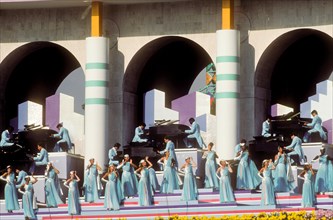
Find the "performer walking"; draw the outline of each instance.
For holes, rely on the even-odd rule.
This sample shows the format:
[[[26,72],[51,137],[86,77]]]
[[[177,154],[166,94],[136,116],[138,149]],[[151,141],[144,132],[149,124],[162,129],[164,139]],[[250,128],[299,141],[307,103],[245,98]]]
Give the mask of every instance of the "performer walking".
[[[188,201],[193,200],[197,200],[198,192],[195,176],[193,174],[193,168],[191,167],[196,167],[196,163],[194,161],[192,157],[188,157],[185,159],[185,163],[181,168],[182,171],[183,169],[185,173],[183,187],[182,193],[181,200]]]
[[[139,166],[139,168],[135,171],[139,174],[140,180],[138,185],[139,205],[142,206],[148,206],[152,205],[152,189],[149,178],[149,173],[148,169],[152,167],[152,166],[151,162],[147,168],[147,164],[146,160],[141,160]]]
[[[333,191],[333,171],[332,158],[325,154],[325,149],[324,147],[320,149],[320,155],[316,156],[311,162],[313,163],[317,161],[319,161],[319,167],[316,174],[315,185],[315,192],[323,194],[325,192],[329,192]]]
[[[165,151],[165,156],[160,159],[159,159],[158,163],[164,166],[163,173],[163,179],[161,184],[160,191],[162,193],[173,193],[174,190],[179,189],[180,182],[175,168],[174,167],[174,163],[175,163],[172,157],[169,156],[169,151]]]
[[[233,171],[230,165],[230,164],[223,160],[221,160],[219,166],[219,167],[216,172],[216,176],[219,178],[220,182],[219,186],[220,196],[220,202],[223,203],[231,202],[235,202],[235,200],[233,192],[230,181],[230,173],[234,172]]]
[[[46,203],[47,207],[58,207],[59,204],[63,204],[63,203],[60,197],[61,192],[60,183],[59,179],[58,178],[59,170],[55,168],[51,162],[49,162],[46,169],[45,176],[46,180],[45,185],[45,191]]]
[[[95,161],[94,158],[92,158],[88,161],[91,163],[87,166],[85,173],[85,177],[83,187],[84,187],[85,201],[88,202],[92,203],[96,201],[99,197],[99,191],[101,188],[101,184],[99,180],[99,176],[98,171],[100,171],[103,169],[97,164],[99,163],[94,164]]]
[[[273,171],[274,181],[274,187],[276,192],[288,192],[294,189],[295,187],[294,181],[294,177],[292,173],[290,159],[285,153],[282,146],[278,146],[278,153],[275,157],[274,166],[275,166],[275,170]]]
[[[119,210],[121,201],[123,200],[121,188],[119,180],[119,175],[117,171],[116,170],[115,164],[111,163],[108,168],[108,171],[102,178],[103,181],[106,182],[105,190],[104,207],[108,210]]]
[[[253,161],[249,158],[249,153],[247,149],[247,146],[243,145],[245,146],[242,146],[242,151],[238,154],[240,155],[234,159],[236,160],[240,160],[238,167],[237,173],[237,177],[236,188],[239,189],[255,189],[260,183],[261,182],[259,177],[257,176],[258,170],[256,166]]]
[[[302,189],[302,207],[313,207],[315,203],[315,191],[313,186],[313,182],[314,172],[311,164],[306,164],[304,165],[304,169],[298,176],[298,178],[305,180],[304,181]]]
[[[131,197],[135,196],[137,193],[138,186],[138,182],[136,177],[134,173],[134,169],[138,167],[136,165],[132,163],[132,158],[131,160],[128,154],[125,154],[122,163],[116,168],[118,169],[122,168],[122,173],[121,184],[123,195],[123,196],[128,198]]]
[[[81,213],[81,206],[79,200],[79,196],[78,183],[80,180],[81,179],[77,176],[76,171],[70,171],[70,177],[64,184],[64,186],[68,188],[68,214],[71,215],[80,215]]]
[[[37,181],[37,179],[31,175],[31,178],[28,176],[25,177],[25,182],[21,187],[19,190],[19,192],[23,195],[22,198],[22,204],[25,218],[32,219],[37,219],[35,212],[36,209],[37,211],[37,206],[36,199],[34,195],[34,191],[33,186]],[[24,191],[21,190],[24,189]]]
[[[274,185],[272,179],[272,174],[271,170],[276,168],[273,165],[273,164],[269,163],[272,161],[265,159],[262,163],[262,167],[259,172],[258,174],[262,181],[261,202],[261,206],[271,205],[275,205],[275,198]]]
[[[6,182],[4,193],[5,202],[6,210],[9,212],[7,213],[12,213],[14,209],[15,210],[19,210],[20,209],[19,205],[18,200],[17,190],[15,186],[15,175],[11,166],[9,166],[11,165],[7,166],[7,172],[1,175],[0,180],[2,180]]]
[[[218,157],[215,151],[212,150],[212,149],[214,145],[211,141],[208,145],[207,150],[208,151],[204,152],[203,158],[206,158],[205,169],[205,177],[204,184],[205,188],[209,188],[218,189],[219,185],[217,178],[215,174],[217,167],[216,160]]]

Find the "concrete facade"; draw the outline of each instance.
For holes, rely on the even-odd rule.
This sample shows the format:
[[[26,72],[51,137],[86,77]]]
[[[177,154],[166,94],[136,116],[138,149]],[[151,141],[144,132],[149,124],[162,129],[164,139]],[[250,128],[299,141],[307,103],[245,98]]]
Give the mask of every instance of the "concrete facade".
[[[119,5],[104,5],[104,36],[110,38],[110,53],[109,114],[118,117],[109,117],[109,143],[119,142],[125,145],[132,138],[138,118],[136,114],[139,98],[136,92],[142,70],[149,59],[171,42],[181,41],[189,43],[192,48],[207,56],[215,63],[216,51],[216,30],[221,29],[221,0],[197,1],[173,2]],[[235,27],[240,30],[240,50],[240,112],[241,118],[240,137],[250,139],[259,133],[262,122],[270,106],[270,102],[272,69],[284,50],[302,37],[310,33],[316,34],[323,39],[333,41],[333,0],[268,1],[256,0],[235,1]],[[1,25],[0,38],[0,114],[0,124],[3,128],[9,119],[4,118],[6,100],[4,94],[6,89],[6,85],[15,64],[20,63],[11,54],[14,50],[31,42],[45,41],[54,43],[66,49],[84,70],[86,53],[85,40],[90,34],[90,17],[80,19],[85,8],[72,8],[27,9],[17,10],[0,10],[0,21]],[[25,55],[34,52],[23,50]]]

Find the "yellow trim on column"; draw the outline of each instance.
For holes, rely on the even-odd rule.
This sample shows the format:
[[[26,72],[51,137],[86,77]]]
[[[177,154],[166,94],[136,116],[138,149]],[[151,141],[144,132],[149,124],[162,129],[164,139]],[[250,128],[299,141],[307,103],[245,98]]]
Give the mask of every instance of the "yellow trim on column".
[[[102,36],[102,20],[103,18],[102,14],[103,8],[103,4],[102,2],[94,1],[92,3],[91,23],[91,36],[95,37]]]
[[[230,29],[234,29],[234,0],[222,0],[222,29],[226,29],[224,30]]]

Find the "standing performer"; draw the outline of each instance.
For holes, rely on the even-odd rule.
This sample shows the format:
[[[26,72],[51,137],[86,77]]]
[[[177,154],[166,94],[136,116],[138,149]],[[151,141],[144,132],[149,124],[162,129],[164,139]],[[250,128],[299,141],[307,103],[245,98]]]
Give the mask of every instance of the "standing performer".
[[[230,164],[223,160],[221,160],[219,166],[219,167],[216,172],[216,176],[219,178],[220,182],[219,188],[220,194],[220,202],[222,203],[231,202],[235,202],[235,200],[233,192],[230,181],[230,173],[234,172],[233,171],[230,165]]]
[[[85,197],[85,201],[88,202],[92,203],[99,199],[99,191],[101,188],[101,184],[99,180],[99,176],[98,171],[100,171],[103,169],[97,164],[99,163],[94,164],[94,158],[92,158],[88,161],[91,163],[87,166],[85,173],[85,177],[83,186],[84,188]]]
[[[185,163],[181,168],[182,171],[183,169],[185,173],[183,187],[182,193],[181,200],[188,201],[193,200],[197,200],[198,194],[198,190],[197,188],[195,176],[193,175],[193,171],[192,167],[196,167],[196,163],[194,162],[192,157],[188,157],[185,159]]]
[[[20,193],[23,194],[22,199],[22,204],[25,218],[32,219],[37,219],[35,212],[36,209],[37,211],[36,197],[35,199],[33,185],[34,184],[37,182],[37,179],[31,175],[31,178],[28,176],[25,177],[25,182],[21,187],[19,190]],[[20,190],[24,187],[24,191]]]
[[[16,169],[15,171],[17,175],[18,174],[16,182],[16,188],[20,188],[25,181],[25,177],[27,176],[27,173],[23,170]]]
[[[12,213],[14,209],[15,210],[19,210],[20,209],[19,205],[18,200],[17,190],[15,186],[15,174],[13,171],[12,167],[10,165],[8,166],[7,167],[7,172],[1,175],[0,180],[2,180],[6,182],[5,188],[4,190],[4,194],[6,210],[9,212],[7,213]]]
[[[105,190],[104,207],[108,210],[119,210],[120,208],[120,204],[123,199],[122,196],[121,187],[119,181],[119,175],[117,171],[116,170],[115,164],[111,163],[109,166],[108,171],[102,178],[103,181],[106,182]]]
[[[134,196],[137,194],[138,186],[138,182],[136,177],[134,173],[134,168],[138,168],[137,167],[136,165],[132,163],[132,159],[130,159],[128,154],[125,154],[124,157],[123,161],[121,163],[117,168],[118,169],[122,168],[123,172],[122,174],[121,183],[123,195],[123,197],[125,197],[129,198]]]
[[[68,188],[68,214],[71,215],[80,215],[81,213],[81,206],[79,200],[79,196],[78,183],[80,180],[81,179],[77,176],[76,171],[70,171],[70,177],[64,184],[64,186]]]
[[[304,170],[298,176],[298,178],[305,180],[304,181],[302,189],[302,207],[313,207],[316,201],[315,196],[315,191],[313,186],[313,182],[314,172],[311,164],[305,164],[304,166]]]
[[[315,185],[315,192],[323,194],[325,192],[329,192],[333,191],[333,171],[332,158],[325,154],[325,149],[324,147],[319,150],[321,154],[317,156],[311,161],[312,163],[318,161],[319,161],[319,166],[318,170],[316,174]]]
[[[179,189],[180,182],[175,168],[174,167],[174,163],[175,163],[172,157],[169,156],[169,151],[165,151],[165,156],[160,159],[159,159],[158,163],[164,166],[163,173],[163,179],[161,184],[160,191],[162,193],[172,193],[175,191],[173,190]]]
[[[109,160],[109,165],[113,164],[117,166],[119,165],[119,161],[116,158],[118,154],[117,155],[117,151],[121,145],[119,144],[121,143],[115,143],[113,147],[109,150],[108,154]]]
[[[175,163],[175,167],[178,167],[178,164],[176,155],[175,150],[175,146],[173,142],[171,141],[170,137],[166,136],[165,138],[164,136],[164,141],[166,144],[166,148],[162,151],[158,151],[158,153],[163,155],[167,151],[169,151],[169,155],[173,160],[174,158]]]
[[[271,205],[275,205],[275,198],[274,185],[272,179],[272,175],[271,170],[276,168],[273,166],[269,166],[270,162],[270,161],[266,159],[262,163],[262,167],[259,172],[258,174],[262,181],[261,202],[261,206]]]
[[[145,158],[146,163],[148,163],[149,167],[148,165],[149,178],[153,193],[157,191],[160,187],[157,179],[156,173],[152,166],[153,166],[151,162],[150,163],[149,158],[147,155]]]
[[[288,192],[294,189],[295,188],[294,179],[291,168],[290,158],[284,153],[283,148],[284,147],[280,146],[278,148],[278,153],[275,157],[274,166],[275,166],[274,175],[274,187],[276,192]]]
[[[218,157],[215,151],[212,150],[212,149],[214,145],[211,141],[208,145],[208,148],[206,152],[204,153],[203,158],[206,158],[205,169],[205,178],[204,182],[205,188],[209,188],[218,189],[219,185],[217,178],[215,174],[217,167],[216,160]]]
[[[11,126],[7,126],[9,127],[4,131],[3,131],[1,135],[0,148],[3,147],[9,147],[14,145],[14,143],[12,141],[11,135],[14,130],[15,129]]]
[[[237,177],[236,188],[239,189],[255,189],[260,183],[261,182],[259,177],[257,176],[258,170],[256,166],[253,161],[249,158],[249,153],[247,149],[247,146],[242,146],[242,151],[238,154],[240,155],[234,159],[236,160],[240,160],[238,167],[237,173]]]
[[[45,184],[45,188],[46,206],[49,207],[58,207],[59,204],[63,204],[63,203],[60,197],[61,192],[60,183],[59,179],[58,178],[59,170],[56,169],[51,162],[49,162],[46,169],[45,176],[46,180]]]
[[[64,128],[62,123],[60,123],[56,126],[59,131],[58,134],[53,135],[53,137],[61,138],[60,139],[55,145],[53,152],[57,152],[62,151],[62,148],[59,146],[62,144],[66,144],[67,146],[67,148],[63,150],[68,151],[70,151],[72,148],[72,143],[69,134],[68,129]]]
[[[327,138],[326,134],[322,127],[322,119],[318,116],[318,112],[315,110],[314,109],[311,113],[311,114],[313,117],[312,122],[310,123],[305,123],[306,126],[311,128],[311,129],[307,131],[304,135],[303,140],[304,142],[308,142],[311,134],[317,132],[319,132],[321,139],[325,141]]]
[[[141,160],[139,166],[139,167],[136,171],[139,175],[140,176],[140,180],[138,185],[139,205],[142,206],[148,206],[152,205],[152,189],[149,178],[149,173],[148,169],[152,167],[152,166],[151,162],[147,168],[147,164],[146,160]]]
[[[239,144],[236,145],[234,149],[234,157],[237,157],[238,154],[241,150],[242,146],[245,146],[246,144],[246,140],[244,139],[242,139]]]

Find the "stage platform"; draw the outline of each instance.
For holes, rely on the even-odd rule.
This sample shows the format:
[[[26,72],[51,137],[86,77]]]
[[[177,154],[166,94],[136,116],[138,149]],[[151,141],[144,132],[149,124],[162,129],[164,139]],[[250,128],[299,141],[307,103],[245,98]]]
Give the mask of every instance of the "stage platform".
[[[147,207],[142,207],[138,206],[138,197],[126,199],[118,211],[109,211],[104,208],[103,197],[95,203],[87,203],[81,198],[82,213],[78,216],[69,216],[67,213],[67,204],[60,205],[58,208],[39,208],[37,215],[39,219],[48,220],[55,219],[59,219],[63,220],[72,218],[75,219],[117,219],[121,218],[132,219],[153,219],[156,217],[167,217],[176,215],[181,216],[199,216],[203,215],[208,216],[236,215],[253,214],[284,211],[290,212],[301,211],[313,211],[316,209],[333,209],[333,194],[317,195],[317,203],[315,207],[309,208],[301,208],[301,194],[279,193],[276,194],[277,202],[276,206],[260,206],[261,193],[257,191],[235,191],[236,203],[219,203],[219,192],[208,189],[199,189],[199,197],[197,201],[186,202],[181,200],[181,190],[177,191],[173,194],[155,194],[154,199],[154,205]],[[11,214],[5,212],[4,200],[0,201],[1,212],[0,219],[2,220],[6,219],[11,220],[23,219],[23,210],[15,211]]]

